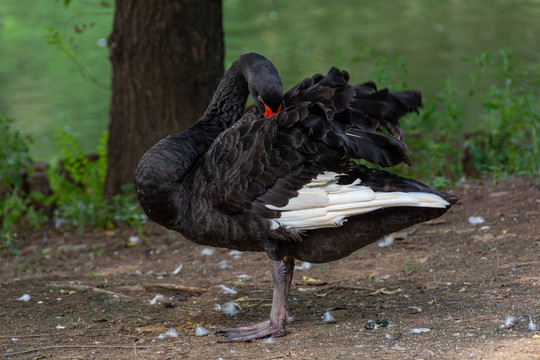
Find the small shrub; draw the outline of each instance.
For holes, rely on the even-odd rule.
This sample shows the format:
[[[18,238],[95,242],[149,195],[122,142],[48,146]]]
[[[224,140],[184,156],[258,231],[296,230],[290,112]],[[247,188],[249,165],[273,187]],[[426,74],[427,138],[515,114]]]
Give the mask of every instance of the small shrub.
[[[474,155],[472,159],[473,165],[481,174],[491,175],[496,179],[506,177],[511,174],[540,176],[540,68],[529,70],[519,69],[520,61],[516,59],[514,53],[511,49],[503,48],[495,56],[485,53],[475,59],[479,69],[470,76],[474,85],[485,83],[488,79],[490,85],[485,93],[481,95],[482,113],[481,112],[482,126],[480,135],[468,139],[466,146]]]
[[[13,251],[17,237],[16,233],[17,225],[29,226],[35,229],[42,225],[45,220],[44,216],[35,208],[34,203],[44,201],[44,195],[28,190],[28,182],[32,177],[33,161],[29,153],[29,147],[32,142],[31,137],[11,128],[12,120],[1,114],[0,120],[0,160],[0,250],[9,249]]]
[[[84,155],[82,149],[71,134],[64,130],[59,130],[55,136],[59,139],[57,143],[60,148],[60,153],[63,161],[48,173],[51,184],[54,200],[57,207],[54,214],[57,227],[96,228],[104,229],[122,225],[136,226],[140,233],[146,218],[137,204],[134,191],[132,185],[123,186],[123,192],[109,199],[105,199],[103,191],[107,165],[106,160],[106,148],[107,134],[103,133],[99,141],[97,161],[91,161],[90,157]]]

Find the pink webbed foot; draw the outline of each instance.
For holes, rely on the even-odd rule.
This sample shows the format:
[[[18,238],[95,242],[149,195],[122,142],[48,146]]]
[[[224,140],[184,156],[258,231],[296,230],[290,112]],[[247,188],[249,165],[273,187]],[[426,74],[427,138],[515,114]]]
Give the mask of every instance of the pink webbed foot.
[[[236,326],[220,329],[215,333],[223,333],[227,336],[219,342],[235,342],[248,341],[261,338],[285,336],[287,333],[285,325],[289,318],[289,314],[287,304],[287,299],[294,269],[294,259],[287,257],[283,260],[273,262],[273,277],[274,287],[272,307],[269,319],[261,322]]]
[[[249,324],[220,329],[215,333],[223,333],[227,336],[219,342],[238,342],[269,337],[276,337],[285,336],[287,332],[283,324],[276,324],[272,322],[273,321],[269,319],[258,323]]]

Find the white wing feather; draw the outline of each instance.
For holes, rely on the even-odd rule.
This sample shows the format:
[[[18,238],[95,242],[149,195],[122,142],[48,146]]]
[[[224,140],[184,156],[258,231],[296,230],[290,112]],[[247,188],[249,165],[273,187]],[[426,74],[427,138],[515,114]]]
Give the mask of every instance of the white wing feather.
[[[336,173],[326,173],[320,175],[310,183],[299,190],[299,195],[289,201],[285,207],[278,207],[270,205],[266,205],[269,209],[281,211],[281,216],[277,219],[273,219],[272,228],[277,228],[275,221],[281,226],[302,230],[342,226],[347,217],[361,214],[388,207],[405,206],[443,208],[450,204],[436,194],[417,192],[375,192],[368,187],[359,185],[360,179],[348,185],[337,185]]]

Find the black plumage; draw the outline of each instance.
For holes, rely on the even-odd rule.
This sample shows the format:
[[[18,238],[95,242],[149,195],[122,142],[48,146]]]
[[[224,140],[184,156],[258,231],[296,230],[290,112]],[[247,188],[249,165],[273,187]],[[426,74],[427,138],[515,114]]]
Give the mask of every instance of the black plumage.
[[[413,91],[397,93],[377,89],[373,82],[355,86],[348,84],[349,73],[332,68],[326,76],[318,75],[305,79],[283,95],[279,73],[268,60],[258,54],[246,54],[232,64],[217,89],[206,112],[195,125],[183,132],[168,136],[149,150],[142,158],[136,172],[135,183],[138,199],[149,218],[199,244],[248,251],[266,251],[274,263],[274,302],[270,320],[250,326],[227,329],[229,342],[285,334],[284,325],[288,315],[286,300],[293,270],[293,259],[315,262],[325,262],[341,258],[389,233],[441,215],[457,200],[456,196],[440,192],[416,181],[356,164],[351,159],[363,159],[381,166],[393,166],[402,162],[409,163],[398,120],[406,113],[417,110],[421,105],[421,94]],[[280,223],[281,211],[275,208],[285,206],[298,195],[300,190],[319,175],[329,171],[341,174],[336,180],[339,185],[351,184],[359,178],[362,185],[381,192],[424,192],[440,195],[449,205],[440,208],[408,207],[383,208],[366,214],[351,216],[342,226],[302,231]],[[243,115],[248,94],[253,96],[256,107]],[[393,136],[382,134],[382,127]],[[262,117],[269,111],[277,115]]]

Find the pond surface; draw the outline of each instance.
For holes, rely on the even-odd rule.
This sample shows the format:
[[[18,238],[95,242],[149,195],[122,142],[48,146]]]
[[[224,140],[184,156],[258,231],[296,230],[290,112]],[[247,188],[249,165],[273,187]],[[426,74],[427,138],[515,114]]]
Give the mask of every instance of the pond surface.
[[[446,76],[458,77],[474,68],[472,62],[463,62],[463,58],[473,58],[484,52],[495,52],[504,47],[510,47],[531,67],[540,65],[540,1],[446,0],[435,1],[429,0],[407,1],[392,0],[378,1],[353,0],[328,2],[323,0],[271,1],[228,0],[224,1],[227,61],[231,62],[241,53],[249,51],[262,52],[275,62],[287,85],[292,85],[305,76],[318,72],[326,72],[331,64],[348,69],[354,81],[362,81],[370,77],[368,71],[370,63],[363,54],[366,47],[370,48],[373,56],[395,57],[401,55],[406,57],[409,72],[405,77],[410,86],[421,89],[428,94],[434,94],[440,87],[441,82]]]

